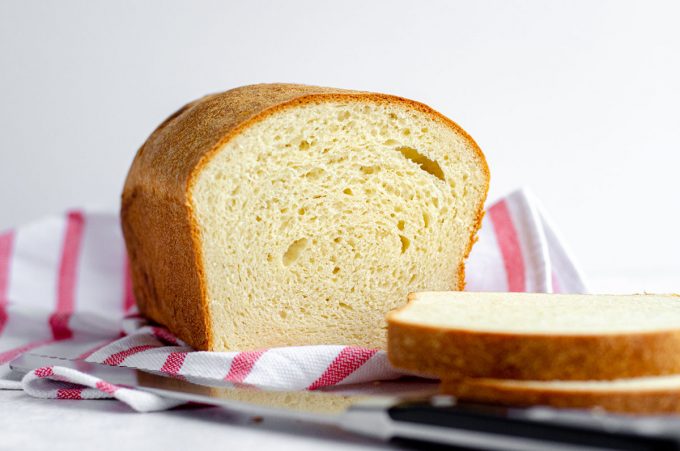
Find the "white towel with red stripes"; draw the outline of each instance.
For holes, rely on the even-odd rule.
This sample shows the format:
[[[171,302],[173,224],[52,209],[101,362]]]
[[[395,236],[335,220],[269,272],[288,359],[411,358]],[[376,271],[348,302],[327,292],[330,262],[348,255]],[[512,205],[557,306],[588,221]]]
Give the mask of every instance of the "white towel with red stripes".
[[[175,406],[178,402],[127,387],[119,387],[76,370],[57,366],[37,369],[20,379],[9,370],[8,362],[25,352],[143,369],[182,378],[199,379],[207,383],[225,381],[283,390],[313,390],[334,385],[363,383],[397,378],[404,375],[390,366],[384,351],[331,343],[320,346],[286,347],[244,352],[202,352],[194,350],[165,329],[149,323],[136,314],[124,245],[117,215],[72,210],[62,217],[54,217],[0,234],[0,389],[24,389],[27,394],[38,397],[64,399],[118,399],[138,411],[162,410]],[[466,269],[467,291],[586,292],[581,275],[533,196],[521,189],[489,206]]]

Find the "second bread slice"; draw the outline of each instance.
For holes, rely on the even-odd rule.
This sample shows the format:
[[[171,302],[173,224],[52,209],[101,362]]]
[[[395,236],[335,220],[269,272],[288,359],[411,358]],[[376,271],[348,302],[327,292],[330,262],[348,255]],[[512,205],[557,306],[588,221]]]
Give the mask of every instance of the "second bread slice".
[[[633,295],[629,296],[502,293],[426,292],[412,294],[408,305],[388,314],[388,356],[394,366],[441,379],[478,378],[529,380],[605,380],[680,373],[680,297],[673,295]]]
[[[488,403],[512,406],[532,406],[539,405],[563,408],[596,408],[619,413],[656,414],[680,413],[680,375],[622,379],[610,381],[525,381],[494,379],[468,379],[453,381],[442,381],[441,393],[452,395],[462,401]]]

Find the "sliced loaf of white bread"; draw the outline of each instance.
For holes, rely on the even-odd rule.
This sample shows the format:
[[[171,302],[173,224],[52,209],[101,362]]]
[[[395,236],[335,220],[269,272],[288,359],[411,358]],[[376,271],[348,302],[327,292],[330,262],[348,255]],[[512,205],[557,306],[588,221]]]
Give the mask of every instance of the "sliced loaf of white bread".
[[[411,294],[409,304],[388,314],[388,357],[396,367],[449,380],[464,378],[481,378],[531,380],[604,380],[657,375],[680,374],[680,297],[675,295],[568,295],[517,293],[423,292]]]
[[[657,414],[680,413],[680,375],[621,379],[606,381],[602,380],[590,381],[537,381],[498,379],[478,379],[444,380],[441,385],[441,393],[452,395],[462,401],[478,402],[512,406],[535,406],[539,405],[563,408],[588,409],[596,408],[619,413]]]
[[[385,344],[385,313],[405,302],[408,291],[463,289],[465,261],[482,218],[489,177],[485,159],[475,142],[455,123],[423,104],[394,96],[290,84],[249,85],[203,98],[189,104],[163,122],[139,150],[128,175],[122,201],[122,225],[130,258],[135,295],[142,313],[165,326],[195,348],[214,351],[243,350],[292,345],[339,344],[384,348]]]

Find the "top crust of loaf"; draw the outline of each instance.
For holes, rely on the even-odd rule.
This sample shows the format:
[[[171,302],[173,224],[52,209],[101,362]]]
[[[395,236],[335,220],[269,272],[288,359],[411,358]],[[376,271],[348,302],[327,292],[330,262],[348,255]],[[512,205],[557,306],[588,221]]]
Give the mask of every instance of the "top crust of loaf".
[[[173,330],[193,347],[205,350],[211,349],[213,340],[211,334],[198,230],[189,194],[200,171],[223,146],[242,131],[281,110],[312,103],[342,101],[398,103],[416,110],[445,125],[467,140],[475,153],[488,182],[489,173],[485,158],[474,140],[454,122],[423,104],[397,96],[293,84],[260,84],[237,88],[223,93],[209,95],[188,104],[166,119],[152,134],[137,153],[127,177],[122,197],[122,224],[130,259],[133,284],[138,305],[143,314]],[[475,234],[481,224],[483,211],[481,205],[473,229]],[[462,290],[465,266],[461,264],[458,270]],[[475,240],[471,239],[465,257],[469,254]]]
[[[388,356],[394,366],[427,375],[452,380],[464,378],[481,378],[527,380],[605,380],[675,374],[680,373],[680,359],[670,358],[680,352],[680,328],[667,328],[599,333],[593,330],[582,333],[545,332],[535,333],[477,330],[472,326],[468,328],[449,328],[409,320],[404,317],[410,306],[429,296],[449,297],[520,296],[535,297],[539,296],[558,297],[562,295],[526,293],[521,294],[471,293],[416,293],[409,296],[409,304],[388,314]],[[655,296],[680,301],[676,295],[644,295],[652,301]],[[582,295],[594,299],[599,295]]]

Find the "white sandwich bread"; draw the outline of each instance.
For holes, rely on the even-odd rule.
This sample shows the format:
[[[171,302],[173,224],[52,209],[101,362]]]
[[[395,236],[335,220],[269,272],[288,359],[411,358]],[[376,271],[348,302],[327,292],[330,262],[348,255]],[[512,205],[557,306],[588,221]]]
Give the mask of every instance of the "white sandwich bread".
[[[381,348],[385,346],[385,313],[404,303],[408,292],[418,290],[458,290],[464,287],[464,264],[480,224],[489,181],[486,160],[475,142],[456,124],[423,104],[393,96],[299,85],[274,84],[248,86],[208,96],[189,104],[163,122],[139,150],[128,175],[122,199],[122,224],[131,264],[134,291],[141,313],[164,325],[197,349],[218,351],[241,350],[293,345],[340,344]]]
[[[604,380],[680,374],[680,297],[676,295],[564,295],[529,293],[420,292],[411,295],[409,304],[388,314],[388,357],[396,367],[448,380],[480,378],[544,381],[559,380]]]

